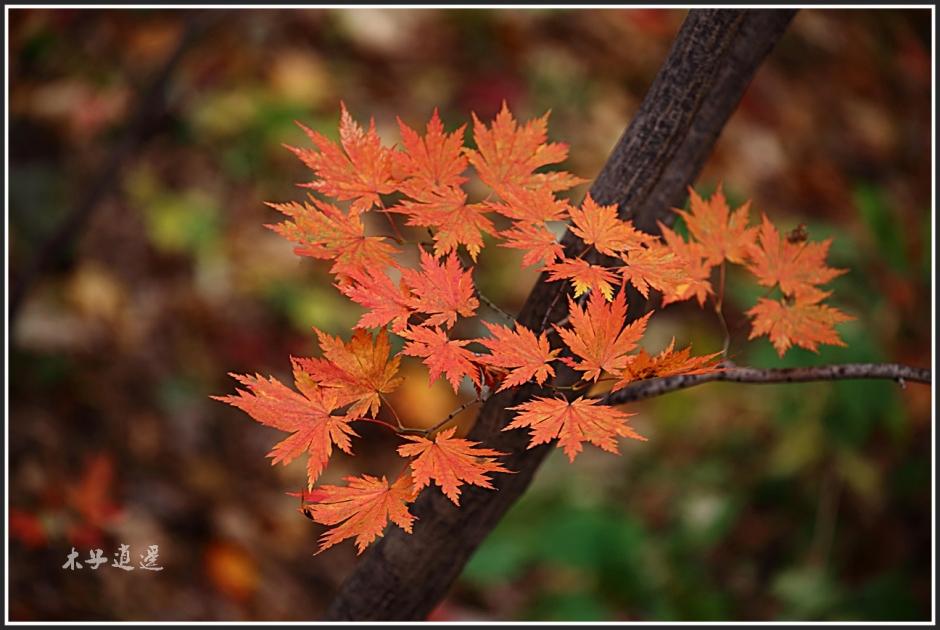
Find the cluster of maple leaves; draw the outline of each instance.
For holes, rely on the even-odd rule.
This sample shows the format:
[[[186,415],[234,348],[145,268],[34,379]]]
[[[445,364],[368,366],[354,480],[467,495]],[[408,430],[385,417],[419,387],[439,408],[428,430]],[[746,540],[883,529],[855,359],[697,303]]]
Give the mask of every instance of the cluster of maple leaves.
[[[547,141],[547,115],[519,124],[505,105],[488,126],[473,115],[473,149],[464,145],[466,125],[446,133],[435,109],[423,136],[399,120],[401,146],[384,147],[373,122],[365,131],[341,105],[340,144],[301,125],[316,149],[288,147],[314,172],[309,201],[268,204],[288,219],[270,227],[295,244],[296,254],[330,261],[337,289],[365,309],[348,342],[315,329],[322,358],[291,358],[296,391],[271,377],[232,374],[245,389],[216,398],[241,409],[259,422],[290,434],[268,453],[274,463],[288,463],[306,452],[308,492],[301,493],[305,514],[331,528],[321,538],[320,551],[353,537],[360,552],[392,522],[410,533],[415,519],[407,508],[424,486],[436,485],[457,505],[463,483],[491,488],[490,473],[510,473],[497,459],[504,454],[459,437],[442,423],[427,432],[409,428],[379,419],[380,411],[402,380],[398,375],[401,354],[420,358],[428,369],[430,383],[444,376],[456,393],[464,377],[473,383],[478,397],[531,382],[550,386],[556,360],[580,372],[583,386],[610,379],[612,392],[642,379],[717,370],[720,353],[692,357],[689,347],[676,351],[674,341],[656,356],[639,347],[652,311],[627,324],[626,284],[648,297],[651,289],[661,293],[663,305],[694,298],[701,305],[716,294],[709,278],[721,266],[720,305],[725,263],[744,265],[768,291],[779,290],[780,299],[761,298],[748,314],[753,319],[751,337],[767,334],[781,356],[792,344],[815,350],[819,343],[842,344],[833,326],[849,317],[822,302],[830,293],[820,288],[844,271],[825,266],[829,242],[809,243],[801,231],[781,235],[765,215],[759,227],[749,225],[749,204],[731,211],[720,188],[708,201],[691,191],[690,211],[677,211],[687,225],[689,240],[662,224],[660,237],[642,232],[618,217],[616,205],[599,205],[588,194],[578,208],[557,194],[585,181],[567,172],[538,170],[567,159],[568,146]],[[522,265],[543,264],[550,281],[570,281],[569,318],[540,331],[482,321],[490,336],[458,340],[452,335],[458,319],[476,317],[482,300],[472,276],[486,237],[523,252]],[[631,414],[584,395],[574,399],[540,396],[512,408],[517,414],[504,430],[529,428],[531,446],[556,440],[572,462],[586,442],[616,454],[618,437],[642,439],[626,422]],[[351,454],[356,421],[378,422],[397,432],[404,442],[397,451],[409,464],[395,481],[371,476],[347,477],[345,486],[315,485],[335,448]],[[570,256],[559,243],[549,224],[565,221],[583,243],[582,252]],[[490,194],[480,201],[469,201],[467,172],[471,169]],[[432,241],[405,240],[393,215],[404,215],[406,222]],[[389,229],[368,235],[365,214],[386,215]],[[616,266],[600,266],[585,259],[591,250],[619,261]],[[390,332],[405,339],[400,354],[391,355]]]

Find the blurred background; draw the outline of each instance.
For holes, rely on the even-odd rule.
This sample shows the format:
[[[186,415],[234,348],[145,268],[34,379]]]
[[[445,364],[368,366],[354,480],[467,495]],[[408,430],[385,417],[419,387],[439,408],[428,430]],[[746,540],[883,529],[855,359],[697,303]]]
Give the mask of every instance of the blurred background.
[[[289,10],[279,11],[9,10],[9,266],[14,307],[9,344],[9,611],[13,620],[317,620],[357,558],[349,542],[313,557],[322,527],[302,517],[292,496],[304,483],[303,461],[273,468],[264,456],[280,434],[209,398],[235,390],[226,372],[259,372],[290,381],[288,356],[317,353],[311,325],[347,337],[361,310],[337,293],[323,263],[294,256],[291,245],[263,227],[280,219],[263,201],[301,200],[309,173],[281,144],[307,145],[294,119],[336,139],[340,98],[361,123],[372,116],[387,143],[398,142],[395,114],[417,128],[437,105],[449,130],[477,115],[491,118],[504,98],[523,120],[551,110],[550,137],[572,145],[567,170],[592,179],[637,108],[685,15],[681,10]],[[481,547],[432,620],[929,619],[931,596],[931,389],[882,381],[773,386],[706,385],[629,407],[648,442],[624,444],[619,458],[589,448],[572,466],[555,451],[528,492]],[[734,358],[743,365],[782,366],[854,361],[893,361],[931,365],[931,17],[928,11],[802,10],[756,77],[695,185],[709,194],[721,179],[733,204],[748,199],[784,230],[806,222],[811,239],[833,238],[830,263],[851,270],[833,284],[833,304],[858,318],[839,328],[848,347],[776,356],[766,338],[747,344],[746,311],[760,292],[743,278],[729,277],[728,313]],[[647,338],[657,351],[673,336],[703,352],[721,349],[721,329],[707,311],[680,304],[658,314]],[[518,252],[493,246],[484,251],[477,277],[483,291],[510,312],[519,308],[537,272],[517,272]],[[454,396],[442,382],[431,389],[419,364],[405,363],[406,382],[392,398],[400,414],[416,425],[432,423],[454,408]],[[323,480],[386,472],[395,442],[366,425],[355,457],[335,456]],[[85,558],[96,547],[109,559],[126,543],[134,564],[149,545],[158,545],[163,572],[61,569],[72,546]]]

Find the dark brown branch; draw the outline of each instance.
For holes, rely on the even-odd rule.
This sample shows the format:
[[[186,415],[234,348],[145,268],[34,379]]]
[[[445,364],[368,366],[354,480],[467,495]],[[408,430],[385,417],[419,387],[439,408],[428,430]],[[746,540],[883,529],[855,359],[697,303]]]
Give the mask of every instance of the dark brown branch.
[[[670,205],[678,205],[712,149],[715,140],[737,104],[754,73],[796,12],[787,10],[690,10],[665,62],[635,116],[589,192],[601,204],[619,203],[621,217],[633,218],[638,226],[650,230]],[[459,508],[435,489],[424,491],[411,509],[418,519],[412,536],[393,526],[369,550],[341,587],[326,616],[334,620],[397,620],[424,619],[446,593],[475,549],[524,491],[550,448],[545,445],[527,450],[527,436],[521,431],[502,432],[512,414],[507,408],[549,390],[530,385],[494,394],[484,405],[469,438],[506,453],[504,464],[517,473],[494,478],[495,491],[470,486],[463,492]],[[516,320],[534,330],[544,321],[559,321],[567,315],[566,282],[548,282],[543,273]],[[561,242],[570,254],[583,246],[570,231]],[[555,385],[569,385],[577,378],[568,370],[560,370]]]
[[[931,372],[927,369],[898,364],[853,363],[849,364],[789,368],[765,369],[749,367],[733,367],[717,372],[703,374],[681,375],[639,381],[602,397],[602,403],[614,405],[637,401],[696,386],[705,383],[721,381],[738,383],[761,384],[788,383],[858,379],[886,379],[902,383],[911,382],[931,384]]]

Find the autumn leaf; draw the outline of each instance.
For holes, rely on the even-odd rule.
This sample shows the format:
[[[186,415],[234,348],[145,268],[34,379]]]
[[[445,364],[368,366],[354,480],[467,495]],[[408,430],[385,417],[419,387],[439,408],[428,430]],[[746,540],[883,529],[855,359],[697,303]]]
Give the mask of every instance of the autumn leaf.
[[[430,189],[413,191],[409,193],[413,200],[404,200],[389,211],[408,215],[407,225],[433,228],[433,236],[435,257],[457,250],[459,245],[465,246],[471,258],[475,261],[484,244],[483,234],[495,234],[494,224],[485,215],[486,206],[479,204],[467,204],[467,194],[461,189],[455,188],[439,191]]]
[[[689,186],[690,212],[674,209],[684,220],[692,237],[704,247],[708,264],[712,266],[720,264],[724,260],[734,263],[743,263],[753,245],[756,234],[756,228],[748,228],[750,201],[731,212],[726,200],[720,183],[714,193],[708,201],[703,199]]]
[[[374,418],[380,408],[382,395],[394,391],[403,380],[397,376],[400,360],[399,356],[389,358],[390,348],[387,329],[381,329],[376,337],[364,329],[356,329],[348,343],[314,328],[325,358],[297,358],[297,362],[321,387],[335,389],[338,406],[352,404],[347,413],[351,417],[370,415]]]
[[[527,267],[539,262],[550,263],[564,256],[563,248],[556,238],[555,234],[550,231],[544,223],[518,223],[510,229],[500,232],[500,237],[507,240],[501,246],[525,251],[522,261],[522,266]]]
[[[307,473],[308,487],[312,486],[328,462],[334,445],[343,451],[351,454],[350,436],[358,437],[349,424],[351,419],[344,415],[331,415],[338,407],[337,392],[330,388],[318,388],[311,377],[303,371],[298,363],[294,361],[294,380],[302,394],[297,393],[274,378],[233,374],[229,374],[248,390],[237,389],[237,395],[211,397],[243,410],[260,423],[292,434],[276,445],[267,456],[272,458],[272,465],[279,463],[288,464],[304,452],[308,453]]]
[[[452,253],[442,262],[421,249],[421,271],[410,269],[402,269],[402,279],[413,294],[409,299],[409,305],[412,310],[430,315],[423,325],[452,327],[459,316],[469,317],[473,315],[479,305],[475,292],[471,271],[462,268],[456,254]]]
[[[534,379],[540,386],[548,377],[556,375],[550,363],[561,350],[551,349],[545,331],[538,337],[523,325],[515,323],[515,331],[498,324],[483,322],[494,338],[482,338],[475,340],[490,350],[491,355],[482,355],[477,359],[482,363],[511,370],[497,391],[527,382]]]
[[[498,213],[508,218],[524,223],[541,223],[551,221],[563,221],[567,219],[571,206],[567,200],[558,198],[549,190],[545,188],[528,189],[520,187],[512,187],[503,190],[500,194],[502,201],[498,202],[491,201],[484,204],[487,209]]]
[[[636,230],[631,223],[623,221],[617,215],[617,204],[600,206],[587,194],[580,208],[571,208],[569,212],[572,223],[570,229],[587,244],[592,246],[600,253],[613,256],[626,250],[639,247],[650,242],[655,238],[650,235]]]
[[[348,214],[333,205],[312,197],[313,205],[308,202],[266,203],[271,207],[288,216],[292,220],[266,226],[297,245],[294,251],[298,255],[334,261],[331,273],[349,274],[358,269],[381,268],[394,264],[392,257],[398,250],[385,241],[385,237],[366,236],[364,226],[359,215],[352,213]]]
[[[390,485],[384,475],[381,479],[367,475],[360,477],[345,477],[348,486],[326,485],[318,487],[318,500],[309,506],[310,514],[316,522],[333,527],[321,536],[318,554],[346,539],[355,537],[355,543],[359,554],[378,537],[382,536],[385,528],[390,520],[410,534],[416,517],[408,511],[408,504],[413,501],[416,495],[411,476],[406,474]]]
[[[399,187],[407,195],[414,196],[413,192],[425,190],[440,191],[460,186],[468,180],[461,174],[467,169],[468,161],[463,152],[463,141],[466,124],[451,133],[445,133],[436,107],[426,128],[426,134],[423,138],[399,118],[397,120],[402,138],[403,151],[393,153],[397,176],[403,180]]]
[[[392,172],[392,151],[383,147],[375,129],[375,123],[372,119],[367,133],[353,119],[341,101],[340,146],[319,133],[297,123],[316,146],[318,151],[288,146],[315,174],[318,179],[304,186],[339,200],[352,200],[351,210],[354,215],[382,205],[380,195],[395,192],[397,184]]]
[[[809,298],[798,297],[791,302],[787,300],[778,301],[762,298],[747,313],[753,320],[749,339],[767,334],[781,358],[793,344],[817,352],[818,344],[845,346],[833,326],[854,318],[832,307],[817,303],[829,293],[822,293],[822,297],[817,295]]]
[[[645,379],[678,375],[702,374],[718,370],[717,364],[720,359],[721,352],[697,356],[691,356],[691,345],[679,350],[675,350],[675,337],[668,346],[656,356],[651,355],[643,348],[631,358],[621,373],[621,378],[612,386],[611,391],[619,390],[632,382]]]
[[[445,333],[438,328],[412,327],[401,334],[409,341],[402,350],[403,354],[422,358],[429,369],[429,383],[434,383],[443,373],[451,384],[455,393],[458,391],[460,380],[467,375],[475,384],[480,385],[479,369],[474,363],[476,355],[463,347],[469,344],[471,340],[450,340]]]
[[[466,154],[482,180],[502,197],[506,189],[513,186],[534,189],[538,188],[554,191],[566,190],[585,181],[566,172],[534,173],[537,168],[566,160],[568,153],[568,145],[561,143],[547,143],[547,124],[549,113],[520,126],[513,117],[505,101],[489,128],[473,114],[475,150],[467,149]]]
[[[617,279],[614,273],[607,268],[591,264],[581,258],[563,258],[545,266],[545,271],[549,272],[548,281],[570,280],[574,287],[574,296],[578,297],[591,290],[598,291],[608,300],[612,299],[614,288]]]
[[[818,287],[845,273],[845,269],[829,268],[825,262],[832,239],[821,242],[791,241],[781,235],[767,217],[763,215],[759,235],[759,243],[751,247],[748,268],[757,278],[760,285],[771,287],[779,284],[781,291],[786,295],[818,302],[827,294]]]
[[[372,269],[357,269],[350,271],[347,281],[336,285],[341,292],[356,303],[368,309],[360,318],[357,324],[359,328],[383,327],[390,324],[394,332],[401,332],[407,328],[409,318],[413,312],[410,306],[411,294],[404,282],[395,283],[385,272]]]
[[[481,448],[477,442],[453,437],[457,427],[451,427],[438,433],[432,441],[421,436],[407,435],[401,436],[412,442],[398,447],[398,453],[403,457],[414,457],[411,466],[416,492],[434,482],[452,502],[459,505],[460,486],[465,483],[489,489],[493,487],[487,474],[495,472],[511,472],[492,458],[506,454],[489,448]]]
[[[629,250],[619,255],[625,264],[618,268],[624,282],[628,282],[634,286],[643,297],[648,299],[650,288],[656,289],[665,295],[676,297],[685,293],[684,284],[691,286],[688,279],[683,276],[681,262],[677,254],[668,247],[660,243],[652,243],[646,247]]]
[[[651,312],[625,327],[626,303],[622,291],[611,303],[607,303],[595,293],[590,296],[586,309],[583,310],[569,297],[569,312],[570,328],[555,327],[562,339],[572,352],[582,360],[576,362],[568,358],[566,362],[574,368],[585,373],[582,378],[596,381],[603,371],[613,374],[620,372],[627,364],[629,360],[627,354],[636,348],[645,331]]]
[[[659,222],[660,229],[667,248],[675,255],[673,264],[680,279],[669,278],[667,282],[655,279],[664,289],[662,306],[666,306],[671,303],[696,298],[701,307],[707,298],[713,291],[709,280],[711,269],[705,258],[704,247],[699,243],[692,241],[687,242],[682,237],[666,226]]]
[[[625,423],[626,419],[634,414],[624,412],[611,406],[601,404],[595,399],[579,398],[570,403],[562,398],[537,397],[527,402],[509,409],[518,412],[514,420],[502,430],[530,427],[530,448],[558,438],[558,444],[572,462],[582,449],[582,443],[588,442],[608,452],[618,453],[617,437],[622,436],[640,440],[646,440]]]

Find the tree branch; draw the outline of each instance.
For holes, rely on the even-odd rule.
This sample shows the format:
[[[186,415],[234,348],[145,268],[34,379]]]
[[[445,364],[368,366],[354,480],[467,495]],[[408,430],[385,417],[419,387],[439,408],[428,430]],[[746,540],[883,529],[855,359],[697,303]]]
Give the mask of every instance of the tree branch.
[[[927,369],[898,364],[851,363],[847,364],[789,368],[774,368],[732,367],[716,372],[702,374],[682,375],[650,379],[632,383],[621,389],[600,397],[603,403],[613,405],[637,401],[696,386],[705,383],[721,381],[740,383],[761,384],[788,383],[856,379],[885,379],[897,381],[903,385],[908,381],[926,384],[931,384],[931,372]]]
[[[712,149],[713,144],[761,62],[796,13],[791,10],[691,10],[685,20],[665,62],[635,116],[591,188],[591,195],[599,204],[619,204],[621,217],[632,218],[641,229],[655,230],[656,219],[672,205],[678,205]],[[456,507],[435,488],[423,491],[411,509],[418,520],[412,535],[392,526],[369,550],[340,588],[326,615],[331,620],[393,620],[424,619],[446,593],[475,549],[525,490],[551,446],[545,445],[529,449],[525,431],[502,431],[514,413],[506,408],[552,390],[532,384],[490,395],[468,437],[507,454],[502,461],[517,474],[498,476],[492,481],[496,491],[469,486]],[[534,330],[544,321],[561,321],[567,314],[567,301],[558,297],[568,289],[565,282],[549,282],[543,272],[516,320]],[[584,246],[570,230],[561,241],[570,255]],[[559,369],[554,385],[565,386],[578,379],[570,369]]]

